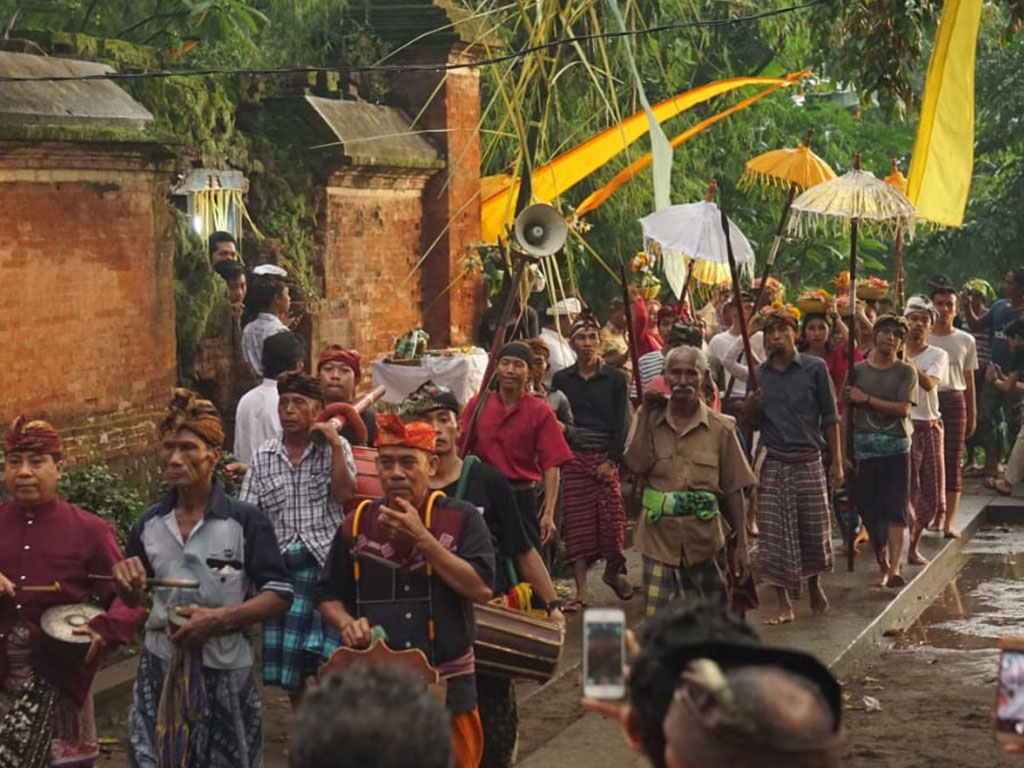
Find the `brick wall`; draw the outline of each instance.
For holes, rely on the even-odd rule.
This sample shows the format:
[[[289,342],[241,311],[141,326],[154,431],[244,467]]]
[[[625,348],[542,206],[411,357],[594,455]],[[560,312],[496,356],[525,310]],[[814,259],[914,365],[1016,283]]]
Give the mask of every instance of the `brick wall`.
[[[176,376],[175,335],[172,277],[173,242],[167,203],[167,175],[144,150],[104,150],[93,145],[0,143],[0,283],[3,287],[0,320],[0,419],[6,420],[21,412],[48,418],[69,436],[69,458],[74,462],[119,455],[121,461],[153,451],[159,410],[167,401]]]

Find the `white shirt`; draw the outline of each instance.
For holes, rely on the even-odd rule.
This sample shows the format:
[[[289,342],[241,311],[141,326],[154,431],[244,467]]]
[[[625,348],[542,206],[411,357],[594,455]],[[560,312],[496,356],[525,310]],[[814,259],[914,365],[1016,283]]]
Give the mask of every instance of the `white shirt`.
[[[741,334],[735,340],[722,360],[723,366],[728,374],[736,380],[731,393],[730,398],[742,397],[746,396],[746,383],[749,373],[745,353],[742,362],[739,355],[744,352],[744,346]],[[765,357],[763,342],[763,331],[758,331],[750,337],[751,350],[757,361],[764,361]],[[726,395],[723,391],[723,400]]]
[[[236,412],[234,444],[233,452],[236,460],[249,465],[256,450],[269,439],[281,436],[281,428],[278,413],[278,393],[276,380],[264,378],[261,383],[244,394],[239,401]]]
[[[916,404],[912,404],[910,414],[912,420],[935,420],[940,418],[938,403],[938,392],[944,382],[948,381],[949,366],[947,353],[941,348],[930,345],[914,358],[907,354],[906,362],[921,370],[927,375],[939,379],[939,385],[926,392],[923,387],[919,387],[919,396]]]
[[[274,314],[267,312],[260,312],[257,317],[245,326],[242,332],[241,346],[243,358],[258,376],[263,376],[262,360],[263,344],[266,338],[280,332],[289,330],[287,326]]]
[[[552,376],[557,372],[573,365],[576,361],[576,355],[569,343],[557,330],[550,328],[543,328],[540,333],[540,338],[544,340],[549,349],[549,368],[544,379],[545,385],[550,385]]]
[[[940,386],[940,391],[966,391],[966,376],[979,369],[977,354],[975,336],[962,330],[954,328],[952,333],[944,335],[929,334],[927,341],[929,345],[937,347],[946,351],[949,359],[949,379]]]

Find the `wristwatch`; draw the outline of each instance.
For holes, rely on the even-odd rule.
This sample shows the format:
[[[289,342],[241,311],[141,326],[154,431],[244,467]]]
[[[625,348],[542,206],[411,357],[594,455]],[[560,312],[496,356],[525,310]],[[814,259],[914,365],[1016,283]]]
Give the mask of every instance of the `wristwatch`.
[[[563,600],[557,599],[545,604],[544,608],[549,616],[556,610],[560,610],[565,604]]]

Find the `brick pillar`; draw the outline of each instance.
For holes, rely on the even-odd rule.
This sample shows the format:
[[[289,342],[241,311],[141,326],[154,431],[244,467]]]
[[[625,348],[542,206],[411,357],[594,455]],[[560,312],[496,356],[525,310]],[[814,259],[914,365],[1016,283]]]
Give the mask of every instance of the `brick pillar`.
[[[423,197],[422,253],[427,253],[421,271],[424,328],[431,334],[431,347],[472,343],[480,310],[480,276],[476,272],[458,278],[470,253],[465,246],[480,240],[480,144],[478,126],[480,115],[479,71],[475,69],[459,69],[446,72],[406,72],[394,77],[391,97],[412,117],[423,112],[414,128],[431,130],[430,139],[440,147],[447,164],[446,169],[437,173],[428,181]],[[435,47],[416,52],[412,60],[422,63],[446,60],[450,63],[463,63],[474,60],[469,48],[461,43],[454,43],[448,50]],[[454,284],[440,295],[455,280]]]

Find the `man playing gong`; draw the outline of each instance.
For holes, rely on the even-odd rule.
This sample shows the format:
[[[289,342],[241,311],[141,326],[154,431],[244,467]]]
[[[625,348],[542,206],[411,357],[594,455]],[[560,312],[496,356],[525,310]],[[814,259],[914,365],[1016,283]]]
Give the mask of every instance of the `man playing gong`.
[[[377,467],[386,498],[364,503],[346,517],[333,542],[317,592],[317,605],[324,620],[338,630],[345,645],[361,649],[371,643],[371,630],[381,628],[392,650],[419,649],[446,682],[446,705],[452,716],[451,726],[456,768],[477,768],[483,751],[483,733],[476,699],[474,650],[475,624],[473,602],[490,600],[496,562],[489,532],[482,515],[471,504],[445,497],[442,491],[429,492],[429,480],[438,468],[435,428],[424,421],[405,422],[391,414],[377,416]]]
[[[188,390],[178,389],[160,429],[160,455],[170,493],[143,513],[133,528],[126,547],[128,558],[113,568],[118,589],[127,604],[141,603],[150,579],[181,579],[199,583],[196,588],[154,589],[130,710],[128,764],[132,768],[153,768],[170,765],[186,768],[254,768],[261,764],[262,736],[261,702],[253,674],[254,656],[246,628],[285,612],[292,600],[293,586],[268,519],[256,506],[230,497],[213,474],[224,437],[221,421],[210,401],[197,399]]]
[[[109,582],[90,582],[88,574],[107,574],[122,558],[113,527],[108,522],[57,497],[57,485],[64,467],[62,439],[49,423],[18,417],[8,428],[4,442],[4,481],[10,500],[0,504],[0,660],[0,765],[30,768],[69,764],[91,766],[100,754],[89,690],[100,659],[130,637],[142,614],[115,601],[115,587]],[[41,624],[44,611],[61,606],[68,606],[61,626],[71,634],[91,638],[86,653],[76,653],[73,643],[45,639]],[[74,611],[74,604],[85,603],[90,596],[98,597],[108,612]]]

